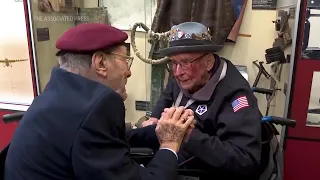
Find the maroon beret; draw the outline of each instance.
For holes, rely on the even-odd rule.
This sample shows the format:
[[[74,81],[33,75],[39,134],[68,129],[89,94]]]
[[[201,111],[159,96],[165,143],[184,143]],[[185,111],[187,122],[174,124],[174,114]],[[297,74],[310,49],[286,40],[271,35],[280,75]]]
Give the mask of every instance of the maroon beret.
[[[127,40],[128,36],[126,33],[116,28],[106,24],[96,23],[84,23],[79,25],[78,25],[69,29],[65,32],[62,35],[56,42],[56,48],[62,51],[69,52],[92,52],[98,50],[109,48],[125,42]]]

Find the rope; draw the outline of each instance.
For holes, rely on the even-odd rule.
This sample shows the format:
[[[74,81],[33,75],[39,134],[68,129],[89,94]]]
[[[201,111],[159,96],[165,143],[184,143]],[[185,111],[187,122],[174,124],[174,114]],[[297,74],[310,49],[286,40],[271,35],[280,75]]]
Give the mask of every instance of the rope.
[[[164,64],[168,62],[170,60],[169,57],[165,57],[160,59],[152,59],[143,57],[141,53],[138,51],[135,40],[136,30],[139,26],[140,27],[146,31],[148,35],[148,38],[152,39],[154,41],[160,41],[168,39],[169,35],[169,30],[168,32],[160,33],[156,33],[151,30],[144,24],[140,22],[134,24],[131,31],[131,45],[134,52],[137,57],[144,62],[148,64],[153,64],[157,65],[160,64]]]

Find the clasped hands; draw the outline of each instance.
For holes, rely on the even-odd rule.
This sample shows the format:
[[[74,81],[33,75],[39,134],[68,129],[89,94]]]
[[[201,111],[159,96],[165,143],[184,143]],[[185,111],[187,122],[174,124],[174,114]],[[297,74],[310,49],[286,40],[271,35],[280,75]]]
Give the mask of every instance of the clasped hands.
[[[160,145],[161,148],[169,148],[177,152],[178,152],[179,149],[182,142],[187,142],[188,140],[192,130],[195,126],[196,121],[195,120],[193,111],[189,109],[185,109],[185,108],[181,106],[182,107],[173,107],[164,109],[164,112],[163,112],[159,121],[158,120],[153,124],[157,124],[156,128],[156,132]]]

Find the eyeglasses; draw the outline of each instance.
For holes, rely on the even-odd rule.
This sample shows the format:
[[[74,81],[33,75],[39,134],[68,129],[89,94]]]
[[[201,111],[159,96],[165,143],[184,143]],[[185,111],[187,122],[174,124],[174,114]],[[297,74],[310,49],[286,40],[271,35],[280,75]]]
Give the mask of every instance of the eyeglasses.
[[[179,65],[181,69],[185,70],[191,67],[191,64],[207,55],[207,53],[202,55],[201,56],[194,59],[190,61],[187,60],[178,62],[171,60],[172,61],[167,64],[168,69],[172,70],[177,68],[178,64]]]
[[[130,69],[133,61],[134,57],[129,56],[125,55],[112,52],[108,53],[111,54],[119,56],[125,58],[127,64],[129,69]]]

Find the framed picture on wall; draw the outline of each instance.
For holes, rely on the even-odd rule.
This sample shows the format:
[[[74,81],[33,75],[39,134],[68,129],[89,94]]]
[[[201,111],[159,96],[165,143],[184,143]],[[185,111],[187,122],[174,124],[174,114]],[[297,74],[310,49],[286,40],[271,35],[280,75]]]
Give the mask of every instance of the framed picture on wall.
[[[76,8],[79,7],[80,4],[79,0],[38,0],[38,4],[39,8],[40,11],[45,13],[62,12],[76,12]]]

